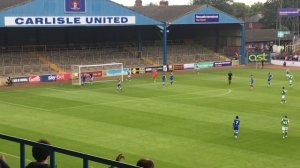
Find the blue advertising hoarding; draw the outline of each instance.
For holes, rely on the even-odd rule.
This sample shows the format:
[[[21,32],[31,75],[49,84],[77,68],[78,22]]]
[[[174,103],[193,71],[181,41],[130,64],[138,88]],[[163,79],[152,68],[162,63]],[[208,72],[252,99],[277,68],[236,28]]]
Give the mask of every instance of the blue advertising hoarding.
[[[214,67],[221,67],[232,66],[232,61],[216,61],[218,62],[214,62]]]
[[[41,76],[40,77],[40,81],[43,82],[55,82],[56,80],[56,75],[43,75]]]

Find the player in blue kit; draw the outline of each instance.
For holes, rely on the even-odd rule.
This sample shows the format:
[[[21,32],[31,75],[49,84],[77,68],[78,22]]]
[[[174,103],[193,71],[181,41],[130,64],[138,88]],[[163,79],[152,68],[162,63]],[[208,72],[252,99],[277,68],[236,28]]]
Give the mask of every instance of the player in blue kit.
[[[166,84],[166,75],[164,73],[162,77],[162,83],[164,87]]]
[[[170,84],[173,85],[174,81],[174,76],[173,72],[171,72],[170,77]]]
[[[86,74],[84,72],[81,77],[81,84],[82,86],[85,85],[86,81]]]
[[[254,78],[252,74],[251,73],[250,80],[250,89],[252,90],[254,86]]]
[[[234,136],[236,140],[238,137],[239,129],[240,121],[238,116],[237,115],[233,122],[233,126]]]
[[[270,87],[272,82],[273,75],[269,72],[267,77],[268,87]]]

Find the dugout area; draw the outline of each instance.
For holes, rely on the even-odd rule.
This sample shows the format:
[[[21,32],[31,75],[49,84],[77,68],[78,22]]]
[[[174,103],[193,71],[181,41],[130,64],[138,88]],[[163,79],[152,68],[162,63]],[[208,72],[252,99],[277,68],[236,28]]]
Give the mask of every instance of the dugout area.
[[[162,50],[163,64],[167,64],[168,46],[176,43],[180,43],[186,45],[197,45],[228,56],[233,56],[233,54],[238,52],[240,56],[244,57],[244,27],[243,22],[229,15],[210,6],[205,5],[201,6],[171,6],[163,7],[159,6],[147,7],[136,7],[128,8],[107,0],[85,0],[85,11],[66,11],[66,5],[70,0],[53,0],[49,1],[39,0],[19,0],[8,3],[5,0],[0,2],[0,19],[0,44],[2,52],[19,47],[30,46],[44,46],[67,47],[82,46],[82,48],[89,46],[109,44],[116,46],[128,43],[138,52],[143,52],[143,47],[145,44],[159,46],[158,50]],[[32,23],[24,24],[17,24],[16,17],[23,18],[32,17],[33,21],[37,17],[41,17],[41,19],[49,18],[63,17],[71,20],[75,18],[82,21],[88,16],[94,16],[105,17],[109,16],[116,17],[116,16],[127,17],[128,22],[122,23],[117,22],[103,23],[91,23],[89,24],[78,22],[78,24],[71,23],[55,24],[36,24]]]

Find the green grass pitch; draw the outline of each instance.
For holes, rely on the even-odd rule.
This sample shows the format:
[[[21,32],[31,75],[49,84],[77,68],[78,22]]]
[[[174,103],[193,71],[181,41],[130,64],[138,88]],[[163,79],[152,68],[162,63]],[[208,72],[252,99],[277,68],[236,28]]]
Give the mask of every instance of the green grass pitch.
[[[230,69],[225,69],[196,73],[175,74],[175,85],[163,87],[160,76],[155,84],[150,77],[138,78],[123,82],[123,93],[118,93],[116,89],[116,82],[99,83],[83,87],[66,84],[51,85],[9,90],[0,90],[0,132],[10,135],[25,138],[33,141],[43,138],[49,140],[53,145],[82,152],[113,159],[120,153],[124,153],[126,163],[135,164],[139,158],[146,157],[154,160],[156,168],[198,168],[202,167],[217,168],[295,168],[300,166],[300,86],[298,82],[300,71],[292,71],[295,77],[294,87],[289,87],[285,77],[285,70],[243,68],[245,69],[233,69],[233,79],[231,87],[227,82],[227,74]],[[17,144],[0,140],[0,152],[5,154],[8,161],[12,167],[19,167],[19,149]],[[82,166],[82,160],[63,155],[57,154],[57,162],[58,168],[78,168]],[[289,137],[283,141],[281,134],[281,119],[284,115],[288,115],[290,122]],[[233,138],[232,122],[236,115],[240,116],[241,123],[238,141]],[[280,93],[282,85],[287,88],[287,104],[280,104]],[[267,87],[267,75],[269,71],[274,75],[272,87]],[[249,75],[254,74],[255,83],[253,91],[249,86]],[[30,147],[26,147],[26,155],[27,161],[32,160]],[[109,167],[100,164],[90,163],[93,168]]]

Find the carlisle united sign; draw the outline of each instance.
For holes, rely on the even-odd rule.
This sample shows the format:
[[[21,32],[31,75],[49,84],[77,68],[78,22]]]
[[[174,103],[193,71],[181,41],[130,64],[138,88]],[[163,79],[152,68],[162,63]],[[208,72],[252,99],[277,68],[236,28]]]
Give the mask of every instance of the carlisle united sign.
[[[65,12],[68,13],[85,13],[86,11],[86,0],[65,0]]]
[[[32,17],[6,17],[4,18],[6,27],[26,27],[55,26],[78,26],[82,25],[93,26],[117,25],[132,25],[136,24],[136,17],[134,16],[36,16]]]

